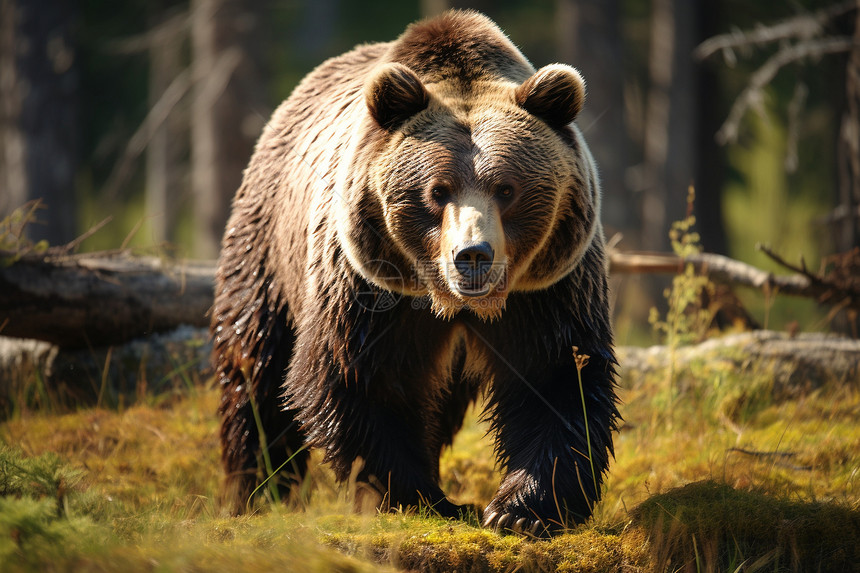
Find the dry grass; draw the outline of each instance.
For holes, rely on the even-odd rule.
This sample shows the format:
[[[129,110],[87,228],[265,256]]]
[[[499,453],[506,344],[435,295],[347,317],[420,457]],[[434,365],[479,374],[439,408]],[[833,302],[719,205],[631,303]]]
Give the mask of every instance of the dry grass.
[[[777,402],[771,397],[766,372],[751,376],[722,371],[718,361],[693,367],[669,383],[666,374],[622,382],[624,426],[616,439],[617,455],[592,522],[547,542],[499,535],[469,523],[444,521],[427,515],[393,514],[371,517],[352,515],[344,493],[324,466],[313,463],[310,501],[301,510],[263,505],[255,515],[238,518],[222,516],[216,501],[220,476],[216,419],[217,389],[204,384],[186,390],[184,396],[150,400],[124,410],[84,408],[70,413],[22,410],[0,427],[0,441],[7,446],[0,460],[0,520],[0,571],[72,570],[175,571],[291,570],[356,571],[392,568],[437,571],[851,571],[860,568],[860,432],[860,384],[824,387],[812,393]],[[443,486],[457,501],[483,505],[489,501],[500,479],[492,458],[492,443],[472,411],[454,446],[442,459]]]

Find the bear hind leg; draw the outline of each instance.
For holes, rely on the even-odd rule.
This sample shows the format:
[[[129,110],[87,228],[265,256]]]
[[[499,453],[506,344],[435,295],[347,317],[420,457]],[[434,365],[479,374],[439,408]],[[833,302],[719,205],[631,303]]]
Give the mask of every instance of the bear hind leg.
[[[293,335],[286,323],[285,310],[278,313],[265,316],[257,323],[264,336],[252,337],[254,332],[249,331],[249,339],[241,342],[225,337],[216,339],[214,351],[216,370],[222,390],[219,412],[221,420],[220,438],[222,447],[221,459],[224,472],[222,503],[232,514],[241,514],[248,510],[253,495],[268,492],[271,497],[287,500],[296,485],[303,482],[307,466],[308,453],[305,448],[305,437],[299,428],[295,411],[283,409],[282,382],[286,366],[293,349]],[[260,345],[250,354],[255,360],[241,359],[242,349],[252,345],[255,339],[261,340]],[[224,312],[215,314],[228,324],[242,321]],[[257,487],[267,480],[265,487]]]
[[[302,484],[307,470],[308,456],[304,438],[292,411],[285,411],[278,407],[279,399],[255,400],[246,399],[238,405],[231,400],[222,399],[222,423],[221,427],[222,463],[225,473],[223,495],[223,502],[231,514],[237,515],[247,511],[255,494],[266,494],[283,502],[293,496],[295,487]]]

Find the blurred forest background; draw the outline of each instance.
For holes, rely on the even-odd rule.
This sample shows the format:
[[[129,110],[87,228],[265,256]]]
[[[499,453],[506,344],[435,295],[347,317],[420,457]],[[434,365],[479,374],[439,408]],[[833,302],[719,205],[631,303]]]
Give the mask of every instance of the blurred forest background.
[[[189,258],[215,258],[233,194],[268,115],[307,72],[326,59],[361,43],[393,40],[411,22],[451,7],[478,9],[494,19],[537,67],[560,60],[581,69],[588,86],[586,107],[578,121],[598,161],[603,182],[606,233],[620,251],[669,251],[669,226],[686,215],[688,186],[695,185],[697,227],[705,251],[724,254],[769,270],[778,268],[754,247],[765,242],[786,259],[816,269],[827,256],[860,246],[860,134],[860,44],[858,40],[858,1],[788,0],[784,2],[751,2],[744,0],[477,0],[473,1],[217,0],[0,0],[0,219],[29,200],[40,198],[44,204],[30,238],[63,245],[107,221],[79,245],[81,251],[133,247]],[[827,329],[829,316],[812,301],[775,301],[755,292],[738,294],[757,321],[776,328]],[[648,308],[660,300],[661,285],[641,276],[616,281],[620,342],[634,342],[647,327]]]

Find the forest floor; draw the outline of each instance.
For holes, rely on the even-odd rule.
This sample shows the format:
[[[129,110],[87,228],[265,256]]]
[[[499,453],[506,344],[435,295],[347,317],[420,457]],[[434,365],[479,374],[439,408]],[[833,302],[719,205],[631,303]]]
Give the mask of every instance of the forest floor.
[[[685,367],[683,372],[663,371],[635,377],[622,375],[620,392],[624,422],[616,438],[616,454],[592,521],[546,541],[483,530],[475,522],[447,521],[419,512],[364,516],[351,513],[347,488],[336,485],[327,467],[314,461],[305,490],[307,500],[299,507],[263,502],[249,516],[229,517],[220,510],[217,499],[221,476],[216,414],[218,392],[212,380],[191,380],[178,389],[142,393],[132,406],[81,407],[69,413],[46,405],[35,411],[22,405],[0,425],[0,571],[363,571],[367,570],[664,572],[691,571],[860,571],[860,379],[775,396],[767,370],[736,370],[716,360]],[[442,487],[456,502],[486,505],[500,480],[492,456],[492,442],[473,411],[454,444],[442,457]],[[30,390],[50,405],[50,394],[35,381]]]

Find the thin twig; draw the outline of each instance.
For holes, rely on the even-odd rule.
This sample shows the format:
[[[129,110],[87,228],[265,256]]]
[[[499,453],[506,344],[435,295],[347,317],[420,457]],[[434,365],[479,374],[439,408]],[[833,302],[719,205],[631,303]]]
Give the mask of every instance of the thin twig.
[[[794,265],[788,262],[765,245],[761,244],[757,244],[756,249],[781,266],[787,269],[806,277],[811,281],[816,282],[820,282],[820,278],[807,270],[805,263],[801,258],[801,266]]]
[[[768,26],[758,24],[754,30],[737,30],[712,37],[704,41],[694,50],[693,55],[697,60],[704,60],[719,51],[748,46],[759,46],[787,39],[794,39],[807,40],[820,34],[827,23],[836,18],[857,8],[857,0],[848,1],[830,6],[816,12],[799,15]]]
[[[192,85],[190,70],[186,69],[176,76],[160,97],[158,101],[154,104],[141,124],[129,140],[123,154],[114,167],[101,193],[102,197],[109,198],[115,197],[121,187],[129,177],[135,160],[142,154],[158,129],[168,118],[173,109],[179,104]]]
[[[748,109],[761,103],[763,88],[771,82],[781,68],[791,63],[806,59],[816,58],[829,54],[848,52],[853,48],[853,39],[849,37],[836,37],[786,46],[772,56],[751,76],[747,86],[734,102],[727,118],[716,135],[716,140],[721,144],[732,143],[737,140],[740,122]]]
[[[61,253],[66,254],[76,251],[82,242],[92,236],[106,225],[113,219],[112,214],[94,225],[75,239],[63,245],[56,247],[56,252],[52,252],[51,254],[57,254]]]

